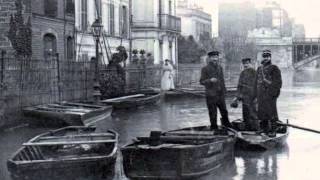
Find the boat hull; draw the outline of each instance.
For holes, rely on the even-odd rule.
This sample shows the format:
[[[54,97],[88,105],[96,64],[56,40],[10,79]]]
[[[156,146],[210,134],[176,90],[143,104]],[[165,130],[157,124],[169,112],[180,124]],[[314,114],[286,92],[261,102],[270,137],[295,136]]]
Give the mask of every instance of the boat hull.
[[[286,144],[286,141],[289,134],[288,128],[285,126],[278,126],[278,129],[275,137],[270,137],[265,134],[266,133],[261,133],[253,131],[246,131],[238,127],[243,127],[243,122],[240,120],[238,120],[233,122],[233,124],[236,129],[238,133],[236,145],[238,148],[256,150],[267,150],[272,149],[278,146],[282,146]]]
[[[235,137],[227,137],[227,138],[215,142],[198,145],[165,146],[146,148],[141,148],[134,146],[126,146],[121,149],[123,157],[123,165],[126,176],[132,179],[188,179],[201,176],[209,173],[220,167],[225,162],[234,159],[234,151]]]
[[[115,166],[118,149],[118,134],[115,132],[110,130],[106,133],[95,133],[95,127],[83,127],[71,126],[47,132],[37,136],[31,139],[26,143],[17,151],[13,155],[7,162],[7,167],[13,179],[30,180],[59,179],[67,179],[65,180],[82,178],[99,179],[104,179],[107,177],[113,177],[115,170]],[[109,143],[102,141],[94,141],[94,144],[89,143],[98,138],[98,140],[110,139],[114,141]],[[77,144],[72,144],[73,142],[80,142]],[[60,142],[63,144],[53,144]],[[80,140],[82,139],[86,139],[82,142]],[[68,144],[68,139],[71,143],[71,144]],[[41,145],[41,143],[46,143],[45,145]]]
[[[23,109],[24,116],[28,118],[30,124],[36,126],[53,127],[76,126],[86,126],[111,116],[112,110],[112,106],[99,106],[86,104],[74,103],[61,103],[54,107],[48,107],[51,105],[42,106],[30,107]],[[83,109],[83,112],[79,111],[79,112],[72,111],[77,108]]]
[[[115,156],[111,157],[108,157],[96,159],[78,160],[51,161],[36,162],[26,162],[18,164],[12,161],[8,161],[7,164],[8,170],[10,171],[12,179],[23,180],[31,180],[54,179],[70,179],[88,177],[96,179],[102,179],[108,176],[113,176],[115,170],[115,166],[116,158]]]

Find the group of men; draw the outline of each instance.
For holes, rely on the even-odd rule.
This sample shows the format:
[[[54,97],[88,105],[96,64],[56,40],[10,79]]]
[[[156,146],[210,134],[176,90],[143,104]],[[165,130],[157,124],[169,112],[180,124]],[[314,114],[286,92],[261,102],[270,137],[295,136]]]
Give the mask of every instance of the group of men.
[[[243,118],[246,130],[253,130],[257,131],[261,130],[271,137],[276,135],[276,127],[278,119],[277,106],[277,98],[279,97],[282,84],[281,72],[279,68],[271,62],[271,50],[264,50],[262,54],[263,59],[260,65],[256,71],[253,66],[250,58],[246,58],[242,59],[243,68],[244,68],[240,75],[238,84],[237,95],[231,104],[231,107],[237,107],[240,100],[242,103]],[[200,82],[200,84],[204,85],[206,90],[206,99],[211,125],[211,129],[217,129],[217,109],[219,109],[221,116],[221,124],[224,126],[233,128],[229,120],[227,107],[225,101],[226,88],[224,80],[223,70],[219,63],[219,51],[213,51],[208,53],[208,65],[202,68]]]

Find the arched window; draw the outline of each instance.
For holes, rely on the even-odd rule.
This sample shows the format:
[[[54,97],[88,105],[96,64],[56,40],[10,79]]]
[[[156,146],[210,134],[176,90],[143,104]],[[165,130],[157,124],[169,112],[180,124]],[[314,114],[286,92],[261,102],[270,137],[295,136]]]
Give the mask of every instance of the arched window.
[[[56,43],[56,37],[52,34],[46,34],[43,39],[44,51],[44,56],[47,60],[48,57],[51,57],[56,54],[57,50]]]
[[[67,59],[69,60],[73,60],[74,50],[74,44],[73,39],[72,37],[68,37],[67,40]]]

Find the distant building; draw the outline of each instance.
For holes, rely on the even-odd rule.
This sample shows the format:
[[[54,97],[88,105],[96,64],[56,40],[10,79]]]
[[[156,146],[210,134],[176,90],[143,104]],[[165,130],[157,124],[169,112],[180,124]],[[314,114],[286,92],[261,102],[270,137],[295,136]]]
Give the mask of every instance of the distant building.
[[[263,26],[260,27],[269,28],[274,28],[279,30],[281,36],[284,37],[291,37],[292,35],[292,26],[293,20],[289,18],[288,12],[285,10],[276,2],[270,1],[272,2],[267,2],[265,6],[261,9],[257,10],[264,12],[263,20],[264,22]],[[267,23],[266,25],[266,21],[267,19]]]
[[[256,9],[253,3],[251,2],[243,2],[241,3],[223,3],[219,4],[219,11],[218,16],[219,16],[218,20],[219,28],[218,26],[219,37],[226,38],[232,36],[239,36],[246,37],[248,33],[249,30],[252,30],[256,28]]]
[[[73,0],[20,0],[23,4],[23,15],[25,23],[30,18],[32,34],[32,58],[37,59],[44,59],[57,54],[58,52],[60,59],[73,59],[75,54],[74,49],[74,5]],[[0,14],[2,15],[0,18],[0,49],[6,49],[9,53],[13,52],[12,46],[7,36],[9,28],[10,16],[16,12],[17,8],[15,5],[16,0],[7,0],[5,1],[0,1]]]
[[[292,35],[294,38],[305,38],[305,28],[303,24],[296,24],[293,26]]]
[[[178,1],[177,10],[177,14],[181,19],[181,35],[185,36],[189,36],[192,35],[198,42],[200,39],[200,35],[205,34],[209,34],[210,38],[212,35],[212,22],[211,15],[207,13],[204,12],[203,9],[197,6],[188,4],[188,0],[180,0]]]
[[[154,58],[154,62],[157,64],[166,59],[171,59],[175,64],[177,61],[177,37],[181,31],[181,19],[176,16],[176,0],[132,0],[132,25],[133,49],[144,50],[148,53],[152,54]]]
[[[97,18],[98,14],[101,15],[102,22],[103,28],[103,34],[100,41],[101,41],[100,53],[103,53],[102,59],[106,63],[108,62],[108,58],[107,53],[108,52],[110,58],[111,53],[116,52],[116,48],[121,45],[125,47],[129,51],[129,0],[102,0],[98,1],[94,0],[75,0],[75,14],[76,18],[75,22],[76,30],[76,45],[77,57],[80,59],[90,59],[95,56],[95,41],[92,35],[92,31],[91,26]],[[97,1],[97,4],[93,3]]]
[[[287,11],[280,7],[279,3],[273,2],[267,2],[264,6],[260,7],[256,7],[252,2],[245,2],[241,3],[223,3],[219,5],[219,37],[239,36],[247,36],[248,32],[257,29],[261,28],[276,29],[279,31],[281,37],[291,37],[292,35],[293,20],[289,18]]]

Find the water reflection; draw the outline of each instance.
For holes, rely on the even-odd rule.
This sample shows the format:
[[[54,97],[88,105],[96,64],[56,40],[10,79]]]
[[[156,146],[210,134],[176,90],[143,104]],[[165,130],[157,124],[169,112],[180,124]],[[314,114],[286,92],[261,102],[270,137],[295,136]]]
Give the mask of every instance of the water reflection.
[[[237,180],[254,180],[258,179],[265,180],[263,179],[270,180],[277,180],[278,178],[278,162],[284,158],[289,158],[289,150],[288,145],[285,145],[272,150],[260,152],[254,151],[236,151],[237,153],[237,159],[238,175]]]

